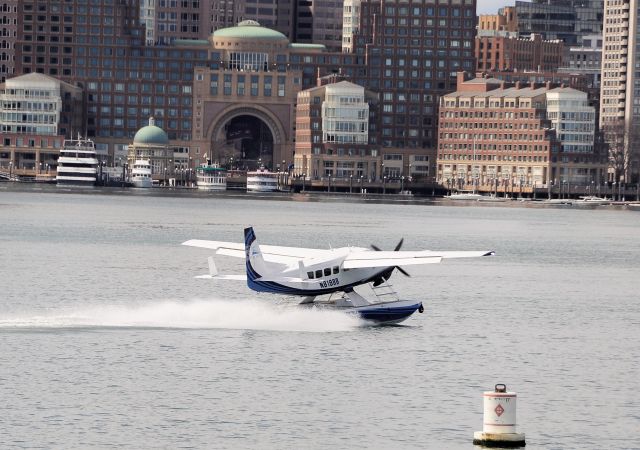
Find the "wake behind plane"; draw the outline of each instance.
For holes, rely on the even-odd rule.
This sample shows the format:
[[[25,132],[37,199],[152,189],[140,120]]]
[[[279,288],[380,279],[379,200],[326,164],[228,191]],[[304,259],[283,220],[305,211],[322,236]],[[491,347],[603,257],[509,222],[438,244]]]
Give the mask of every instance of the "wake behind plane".
[[[300,304],[311,304],[332,307],[356,313],[366,320],[385,324],[402,322],[416,311],[423,312],[422,301],[400,300],[388,281],[395,270],[408,275],[401,266],[440,263],[443,259],[491,256],[494,251],[401,251],[402,239],[393,251],[382,251],[378,248],[345,247],[332,249],[320,249],[263,245],[258,244],[253,228],[244,229],[244,243],[201,240],[188,240],[181,245],[213,249],[215,254],[245,259],[246,274],[230,275],[219,274],[213,257],[208,257],[209,273],[195,278],[230,280],[246,280],[248,287],[255,291],[291,296],[303,297]],[[355,290],[365,285],[369,287],[375,300],[369,300]]]

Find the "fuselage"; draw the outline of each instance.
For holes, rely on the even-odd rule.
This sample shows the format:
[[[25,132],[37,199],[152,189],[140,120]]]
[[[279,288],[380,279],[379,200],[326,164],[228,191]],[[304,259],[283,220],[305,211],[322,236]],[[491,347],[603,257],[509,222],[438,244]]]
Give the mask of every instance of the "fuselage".
[[[385,267],[344,269],[343,264],[345,258],[352,249],[347,247],[332,250],[329,258],[318,258],[299,261],[297,266],[276,263],[265,261],[251,231],[250,235],[245,237],[246,267],[248,287],[255,291],[266,292],[288,295],[315,296],[348,290],[376,279],[390,269]]]

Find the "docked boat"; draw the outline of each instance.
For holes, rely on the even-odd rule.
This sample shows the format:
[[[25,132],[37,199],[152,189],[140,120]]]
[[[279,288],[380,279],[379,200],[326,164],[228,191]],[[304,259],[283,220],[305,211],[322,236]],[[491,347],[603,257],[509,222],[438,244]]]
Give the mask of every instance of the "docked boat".
[[[209,163],[201,165],[196,168],[196,173],[197,187],[199,190],[220,191],[226,190],[227,186],[227,171],[216,163]]]
[[[453,200],[457,200],[476,201],[483,197],[482,195],[471,191],[459,191],[455,193],[450,194],[452,195],[445,196],[446,199]]]
[[[611,200],[604,198],[596,196],[583,196],[573,202],[574,205],[579,206],[594,205],[592,206],[603,205],[607,205],[611,203]]]
[[[84,139],[80,136],[76,139],[65,139],[59,155],[56,179],[57,185],[80,186],[93,186],[96,184],[98,163],[97,155],[94,142],[89,139]]]
[[[278,180],[279,174],[276,172],[272,172],[263,167],[255,171],[251,171],[247,172],[247,192],[273,192],[278,190]]]
[[[510,199],[507,197],[498,197],[494,195],[485,195],[473,192],[465,191],[461,191],[444,197],[447,199],[452,200],[479,201],[477,202],[504,202]]]
[[[131,173],[131,180],[130,180],[134,187],[143,188],[149,188],[153,185],[151,164],[149,160],[135,160]]]

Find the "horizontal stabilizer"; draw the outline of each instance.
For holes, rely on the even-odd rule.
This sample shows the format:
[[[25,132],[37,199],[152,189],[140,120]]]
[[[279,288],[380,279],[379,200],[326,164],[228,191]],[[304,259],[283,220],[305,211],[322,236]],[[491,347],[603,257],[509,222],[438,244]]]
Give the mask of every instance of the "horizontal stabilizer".
[[[194,278],[201,279],[208,279],[225,280],[229,280],[246,281],[246,275],[239,275],[241,274],[236,275],[230,274],[232,275],[218,275],[212,276],[208,274],[206,275],[195,276]]]
[[[241,275],[220,275],[215,264],[213,257],[208,257],[209,274],[205,275],[196,276],[195,278],[202,279],[210,279],[233,280],[240,280],[245,281],[247,276],[243,274]]]

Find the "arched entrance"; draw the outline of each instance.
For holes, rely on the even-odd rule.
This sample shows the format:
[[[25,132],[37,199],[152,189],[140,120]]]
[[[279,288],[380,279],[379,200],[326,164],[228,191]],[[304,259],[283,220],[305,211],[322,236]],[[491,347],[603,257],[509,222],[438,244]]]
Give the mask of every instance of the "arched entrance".
[[[241,168],[252,170],[262,165],[271,168],[273,167],[273,137],[269,128],[262,120],[254,116],[248,115],[241,115],[232,119],[224,126],[226,141],[224,147],[225,153],[229,154],[228,158],[233,158],[233,164]]]
[[[211,155],[213,160],[219,162],[223,166],[246,170],[253,170],[262,166],[273,170],[281,164],[275,164],[280,156],[282,144],[284,144],[284,130],[275,116],[269,111],[259,106],[253,107],[239,107],[219,115],[211,126]]]

